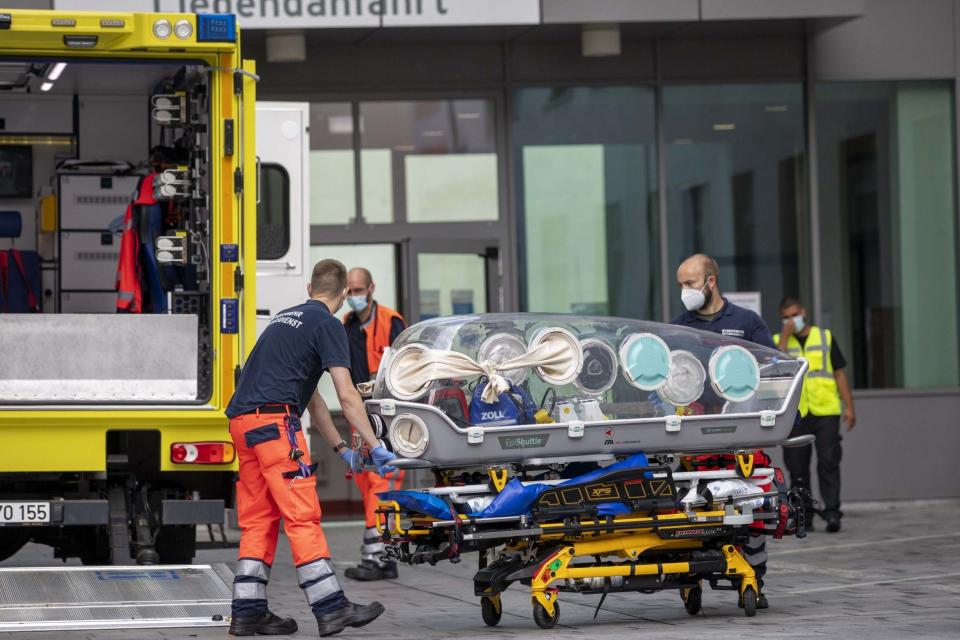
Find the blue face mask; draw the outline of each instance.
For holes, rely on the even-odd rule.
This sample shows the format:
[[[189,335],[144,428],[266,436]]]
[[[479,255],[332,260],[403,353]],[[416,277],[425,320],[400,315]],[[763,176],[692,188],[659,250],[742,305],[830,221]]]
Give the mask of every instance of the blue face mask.
[[[368,300],[366,295],[359,295],[357,296],[348,296],[347,303],[354,312],[359,313],[363,311],[368,305]]]

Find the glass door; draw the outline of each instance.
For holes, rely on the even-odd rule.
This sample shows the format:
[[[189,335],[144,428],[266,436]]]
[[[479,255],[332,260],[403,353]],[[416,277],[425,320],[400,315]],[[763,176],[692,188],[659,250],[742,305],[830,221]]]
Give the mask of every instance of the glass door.
[[[503,310],[502,270],[499,247],[496,241],[471,240],[467,241],[413,240],[406,245],[406,295],[411,323],[443,316],[496,312]]]

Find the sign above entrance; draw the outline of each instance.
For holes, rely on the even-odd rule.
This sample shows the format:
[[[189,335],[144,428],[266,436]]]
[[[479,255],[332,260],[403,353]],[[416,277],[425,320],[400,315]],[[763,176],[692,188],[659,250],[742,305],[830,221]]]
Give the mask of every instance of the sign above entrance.
[[[273,29],[294,28],[303,29],[326,28],[506,25],[540,24],[540,0],[125,0],[121,7],[123,12],[230,13],[236,14],[241,27],[249,29]],[[117,0],[53,0],[54,8],[60,10],[90,10],[115,11],[121,9]]]

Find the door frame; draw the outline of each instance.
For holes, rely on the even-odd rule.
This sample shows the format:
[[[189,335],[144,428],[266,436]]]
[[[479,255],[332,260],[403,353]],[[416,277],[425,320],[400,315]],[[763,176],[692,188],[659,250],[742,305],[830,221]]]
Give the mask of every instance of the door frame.
[[[499,251],[497,266],[501,293],[497,308],[504,310],[519,310],[520,277],[517,244],[517,226],[513,201],[513,183],[508,125],[508,98],[504,90],[474,90],[452,89],[423,91],[352,91],[348,93],[276,91],[269,94],[270,101],[290,101],[312,103],[348,103],[355,114],[354,104],[371,101],[398,101],[479,99],[491,101],[494,111],[494,139],[497,158],[498,198],[499,218],[494,221],[411,223],[309,225],[309,245],[368,244],[398,244],[398,284],[400,288],[401,311],[412,321],[412,312],[419,307],[419,291],[415,302],[409,300],[411,280],[405,279],[409,263],[406,258],[409,242],[438,241],[446,246],[475,239],[493,239]]]
[[[457,254],[476,255],[485,259],[485,270],[484,287],[486,313],[496,313],[504,311],[505,303],[505,284],[503,276],[503,252],[498,238],[485,238],[463,239],[456,240],[416,238],[400,244],[400,268],[401,297],[404,306],[405,316],[411,324],[420,321],[421,302],[420,297],[418,256],[422,253]]]

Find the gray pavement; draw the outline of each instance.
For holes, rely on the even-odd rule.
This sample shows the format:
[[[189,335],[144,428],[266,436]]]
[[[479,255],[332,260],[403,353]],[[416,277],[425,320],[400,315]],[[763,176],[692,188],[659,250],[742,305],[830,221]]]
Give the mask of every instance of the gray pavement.
[[[600,596],[561,594],[559,627],[542,632],[533,622],[529,594],[518,584],[504,595],[504,616],[499,628],[486,628],[481,620],[478,599],[473,596],[471,579],[476,567],[476,559],[433,567],[402,567],[399,580],[367,584],[341,579],[349,598],[362,603],[376,598],[387,606],[387,613],[365,629],[346,631],[338,637],[407,639],[460,638],[506,639],[517,638],[645,638],[688,640],[699,635],[720,638],[868,637],[874,640],[889,638],[960,638],[960,501],[850,505],[840,534],[815,532],[803,540],[792,539],[768,543],[770,557],[767,587],[771,608],[750,619],[744,618],[732,592],[704,592],[704,614],[692,617],[685,613],[677,593],[639,594],[610,594],[594,622],[593,615]],[[297,586],[286,539],[282,539],[269,590],[271,606],[278,613],[299,619],[302,631],[296,637],[316,637],[316,626]],[[16,636],[25,640],[189,638],[226,638],[226,629],[170,629],[166,630],[20,633]],[[331,523],[326,532],[340,573],[356,559],[362,527],[361,523]],[[2,566],[60,565],[45,547],[30,545]],[[235,550],[200,551],[197,563],[234,562]]]

